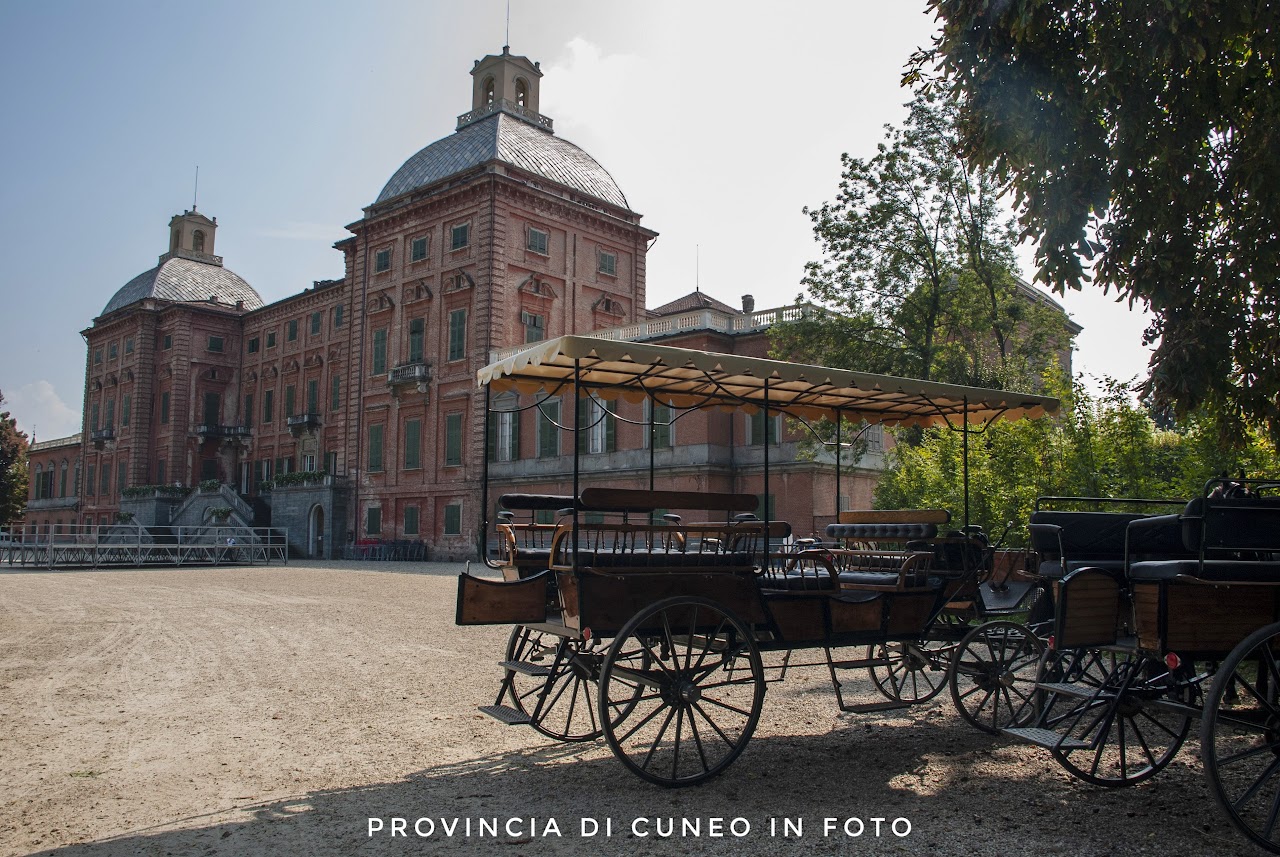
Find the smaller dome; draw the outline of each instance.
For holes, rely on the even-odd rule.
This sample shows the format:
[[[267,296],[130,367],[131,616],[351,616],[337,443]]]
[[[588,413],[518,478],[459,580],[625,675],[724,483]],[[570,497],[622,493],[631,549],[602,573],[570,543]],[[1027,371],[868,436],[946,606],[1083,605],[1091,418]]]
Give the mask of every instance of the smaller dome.
[[[103,316],[146,298],[183,302],[207,302],[212,295],[221,303],[233,305],[242,300],[246,309],[255,309],[264,305],[261,297],[244,279],[222,266],[171,255],[155,267],[135,277],[115,293],[102,312]]]

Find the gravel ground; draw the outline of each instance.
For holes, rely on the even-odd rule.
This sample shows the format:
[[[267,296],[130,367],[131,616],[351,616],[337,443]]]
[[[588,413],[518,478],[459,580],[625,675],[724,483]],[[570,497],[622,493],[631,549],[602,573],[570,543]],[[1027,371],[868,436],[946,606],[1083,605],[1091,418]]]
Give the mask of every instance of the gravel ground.
[[[841,715],[823,669],[792,670],[785,682],[770,685],[760,726],[746,751],[723,776],[702,786],[674,791],[652,787],[626,772],[602,743],[555,744],[526,727],[507,727],[475,712],[496,693],[507,628],[460,628],[453,625],[457,565],[315,563],[253,568],[0,574],[0,854],[131,855],[492,853],[512,857],[549,854],[846,854],[1039,855],[1254,854],[1219,813],[1203,782],[1194,740],[1162,774],[1139,787],[1112,791],[1073,781],[1045,751],[984,736],[962,722],[944,694],[927,706],[881,715]],[[887,825],[896,818],[910,820],[911,833],[898,838]],[[679,836],[681,819],[701,823],[701,836]],[[390,836],[394,817],[408,818],[409,836]],[[434,819],[431,836],[413,835],[418,818]],[[845,836],[846,819],[861,819],[862,836]],[[499,822],[498,837],[480,831],[480,819]],[[656,836],[668,818],[676,820],[675,837]],[[600,824],[596,836],[583,836],[583,818]],[[383,819],[384,831],[369,836],[370,819]],[[723,836],[710,836],[716,818],[723,819]],[[888,819],[876,837],[872,818]]]

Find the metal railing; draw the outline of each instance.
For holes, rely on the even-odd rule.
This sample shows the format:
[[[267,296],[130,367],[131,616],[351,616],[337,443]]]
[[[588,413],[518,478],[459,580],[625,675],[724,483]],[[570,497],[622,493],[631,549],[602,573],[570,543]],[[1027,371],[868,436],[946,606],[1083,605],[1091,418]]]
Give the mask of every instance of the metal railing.
[[[132,523],[108,525],[27,525],[0,536],[0,564],[31,568],[76,568],[264,564],[277,561],[288,562],[287,529],[230,526],[168,527],[144,528]]]

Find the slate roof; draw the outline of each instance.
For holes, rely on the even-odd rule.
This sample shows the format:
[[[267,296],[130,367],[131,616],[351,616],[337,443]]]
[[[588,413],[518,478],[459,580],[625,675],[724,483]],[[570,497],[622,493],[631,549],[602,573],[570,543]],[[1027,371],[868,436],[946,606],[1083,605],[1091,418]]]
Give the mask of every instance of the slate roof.
[[[703,293],[699,289],[694,292],[649,311],[653,315],[667,315],[708,308],[731,314],[741,314],[741,308],[735,308]]]
[[[529,123],[499,111],[427,146],[408,159],[385,185],[374,204],[380,203],[421,187],[427,186],[490,161],[497,160],[613,205],[630,210],[626,198],[609,173],[593,158],[577,146]]]
[[[133,278],[110,299],[101,314],[105,315],[148,297],[163,300],[185,302],[206,302],[210,296],[216,296],[220,303],[233,305],[242,300],[246,309],[255,309],[264,305],[261,297],[247,282],[233,272],[221,266],[178,257],[171,257],[155,267]]]

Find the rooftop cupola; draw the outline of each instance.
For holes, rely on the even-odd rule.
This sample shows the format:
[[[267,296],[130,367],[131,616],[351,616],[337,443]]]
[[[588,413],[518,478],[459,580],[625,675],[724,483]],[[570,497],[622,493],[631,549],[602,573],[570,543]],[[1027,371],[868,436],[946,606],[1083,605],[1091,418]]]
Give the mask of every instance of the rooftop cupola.
[[[222,265],[222,259],[214,254],[215,238],[217,226],[216,218],[211,219],[193,209],[171,217],[169,225],[169,251],[160,258],[161,263],[173,257],[190,259],[216,265]]]
[[[458,117],[458,129],[497,112],[508,113],[547,130],[552,129],[552,120],[539,113],[539,83],[542,73],[537,62],[531,62],[527,57],[510,55],[509,46],[504,46],[501,55],[489,55],[475,63],[471,73],[473,77],[473,99],[471,112]]]

